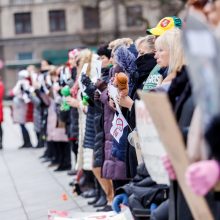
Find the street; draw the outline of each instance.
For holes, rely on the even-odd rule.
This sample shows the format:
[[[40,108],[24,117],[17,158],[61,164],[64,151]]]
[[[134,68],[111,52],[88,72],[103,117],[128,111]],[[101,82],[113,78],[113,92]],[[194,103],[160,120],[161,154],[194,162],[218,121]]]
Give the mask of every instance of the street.
[[[4,109],[3,138],[3,145],[4,149],[0,152],[0,175],[1,179],[0,188],[0,220],[46,220],[48,210],[73,211],[76,213],[74,217],[80,217],[85,215],[89,212],[93,212],[96,210],[92,207],[87,205],[88,200],[72,194],[72,188],[68,186],[71,179],[66,172],[56,173],[52,171],[56,168],[48,168],[46,163],[41,163],[39,158],[43,153],[45,149],[26,149],[18,150],[18,148],[22,143],[20,135],[20,131],[18,125],[13,124],[11,120],[9,108],[8,107]],[[30,131],[33,145],[36,142],[33,130],[32,124],[28,124],[28,130]],[[67,195],[67,199],[65,201],[62,195]]]

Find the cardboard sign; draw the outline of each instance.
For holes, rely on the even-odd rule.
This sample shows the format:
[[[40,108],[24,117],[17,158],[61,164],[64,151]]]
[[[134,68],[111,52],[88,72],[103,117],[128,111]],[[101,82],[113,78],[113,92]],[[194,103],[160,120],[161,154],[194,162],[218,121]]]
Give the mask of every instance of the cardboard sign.
[[[185,172],[189,164],[182,135],[179,130],[178,126],[174,117],[173,111],[170,104],[166,94],[162,93],[147,93],[139,92],[141,98],[144,102],[151,116],[159,135],[161,140],[172,163],[177,176],[177,179],[180,186],[190,209],[195,220],[214,220],[210,210],[204,198],[200,196],[195,195],[186,184],[185,177]]]
[[[161,184],[169,184],[169,179],[166,171],[162,163],[161,157],[165,155],[166,155],[166,153],[163,145],[160,140],[158,133],[147,109],[143,101],[137,100],[135,102],[136,121],[136,125],[138,132],[141,150],[143,157],[145,165],[151,177],[156,183]]]

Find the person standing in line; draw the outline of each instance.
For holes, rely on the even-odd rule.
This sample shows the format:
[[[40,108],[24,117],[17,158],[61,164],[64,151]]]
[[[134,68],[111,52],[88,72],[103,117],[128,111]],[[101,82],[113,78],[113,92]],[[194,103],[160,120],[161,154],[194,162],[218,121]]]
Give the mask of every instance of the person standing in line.
[[[3,105],[2,101],[3,103],[4,89],[4,85],[0,76],[0,150],[3,149],[2,141],[3,133],[2,129],[3,115]]]

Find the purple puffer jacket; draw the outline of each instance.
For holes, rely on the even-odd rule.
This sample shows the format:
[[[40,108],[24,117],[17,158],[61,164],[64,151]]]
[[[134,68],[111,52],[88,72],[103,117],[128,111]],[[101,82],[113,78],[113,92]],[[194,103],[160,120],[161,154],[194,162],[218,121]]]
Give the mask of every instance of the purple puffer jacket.
[[[105,137],[105,141],[104,152],[105,150],[104,162],[102,168],[102,177],[107,179],[118,180],[123,180],[127,179],[126,174],[126,166],[125,162],[119,160],[111,155],[112,149],[112,135],[110,134],[110,130],[112,126],[112,122],[114,117],[114,112],[111,108],[108,103],[108,100],[107,89],[102,92],[100,99],[103,104],[104,104],[104,127]]]

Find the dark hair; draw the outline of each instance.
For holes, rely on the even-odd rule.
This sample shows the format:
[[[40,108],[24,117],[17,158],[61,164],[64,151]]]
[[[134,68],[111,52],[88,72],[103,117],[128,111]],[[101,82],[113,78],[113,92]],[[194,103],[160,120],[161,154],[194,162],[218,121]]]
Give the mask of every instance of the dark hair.
[[[42,60],[45,61],[49,64],[47,65],[52,65],[53,64],[50,60],[44,59]]]
[[[103,56],[104,55],[110,59],[111,55],[111,51],[112,50],[108,49],[108,44],[103,44],[105,45],[102,45],[98,48],[97,53],[99,56]]]
[[[208,0],[196,0],[192,1],[188,1],[190,5],[192,5],[197,8],[202,9],[208,2]]]

